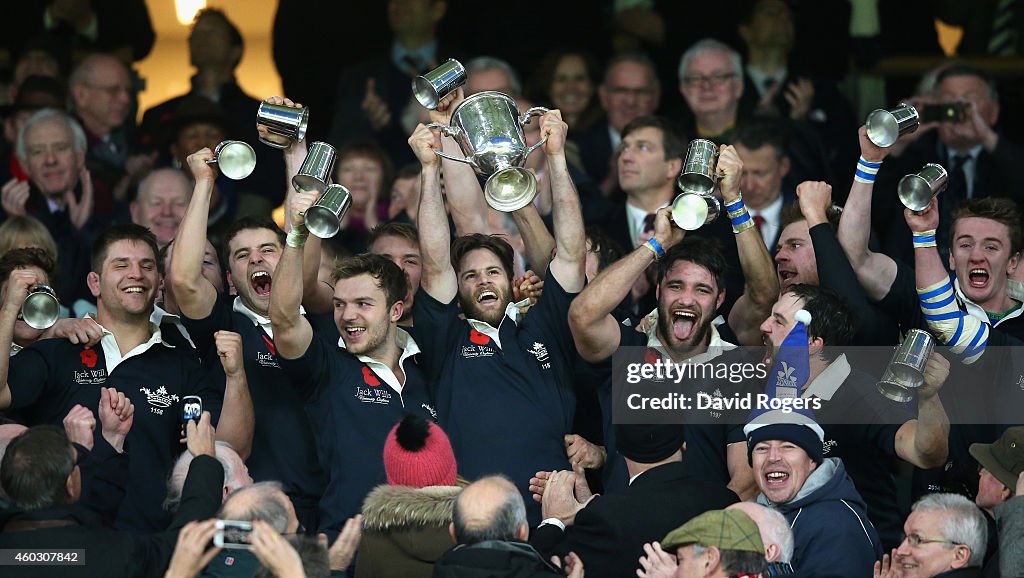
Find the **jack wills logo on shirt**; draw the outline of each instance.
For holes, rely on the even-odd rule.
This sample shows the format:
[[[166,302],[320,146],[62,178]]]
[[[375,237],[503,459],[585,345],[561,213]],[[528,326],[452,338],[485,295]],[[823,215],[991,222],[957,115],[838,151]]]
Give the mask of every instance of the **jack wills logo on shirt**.
[[[551,367],[550,359],[547,351],[545,345],[539,342],[534,342],[532,347],[526,351],[533,354],[541,365],[542,369],[550,369]]]
[[[74,382],[81,385],[99,385],[105,383],[106,379],[106,373],[105,369],[102,368],[98,369],[94,369],[74,370]]]
[[[270,340],[268,336],[264,335],[262,337],[268,349],[268,352],[263,352],[257,351],[257,361],[260,366],[274,368],[281,368],[276,358],[276,349],[272,340]]]
[[[355,387],[355,397],[360,401],[364,403],[369,403],[387,405],[391,403],[391,393],[388,388],[370,387]]]
[[[140,388],[140,392],[146,395],[152,413],[159,415],[163,415],[165,409],[169,407],[172,403],[180,401],[178,395],[174,394],[169,394],[164,386],[160,386],[155,392],[145,387]]]

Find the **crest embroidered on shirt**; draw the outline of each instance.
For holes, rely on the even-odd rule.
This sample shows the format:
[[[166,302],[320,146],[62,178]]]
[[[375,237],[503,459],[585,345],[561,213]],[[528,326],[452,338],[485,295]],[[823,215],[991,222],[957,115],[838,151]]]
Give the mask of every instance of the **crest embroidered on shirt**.
[[[281,368],[276,357],[276,349],[272,340],[265,334],[261,336],[268,348],[268,352],[257,351],[257,360],[260,366],[272,368]]]
[[[98,355],[94,350],[90,349],[86,349],[80,352],[80,358],[82,363],[87,367],[91,369],[94,368],[98,361]]]
[[[165,409],[169,407],[172,403],[180,401],[178,394],[169,394],[164,386],[160,386],[155,392],[145,387],[141,387],[139,391],[146,395],[152,413],[159,415],[163,415]]]
[[[539,342],[534,342],[531,348],[526,350],[535,356],[543,369],[550,369],[551,367],[550,358],[545,345]]]

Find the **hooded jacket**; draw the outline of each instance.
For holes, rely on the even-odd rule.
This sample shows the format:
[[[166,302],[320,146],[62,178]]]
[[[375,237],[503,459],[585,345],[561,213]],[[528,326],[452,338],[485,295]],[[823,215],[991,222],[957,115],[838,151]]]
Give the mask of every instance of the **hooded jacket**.
[[[757,499],[758,503],[778,509],[788,520],[794,535],[795,545],[792,565],[802,578],[861,578],[871,575],[874,562],[881,559],[882,551],[878,534],[868,518],[864,501],[858,492],[840,460],[836,458],[828,458],[812,472],[794,499],[786,503],[772,504],[762,492]]]
[[[434,562],[455,544],[448,531],[452,518],[453,505],[462,488],[455,486],[436,486],[420,488],[392,485],[382,485],[374,489],[365,499],[363,507],[363,532],[356,563],[356,577],[361,578],[429,578],[433,572]]]
[[[460,545],[445,553],[435,564],[433,578],[527,578],[549,576],[565,576],[562,572],[547,561],[530,545],[522,542],[491,540],[469,545]]]

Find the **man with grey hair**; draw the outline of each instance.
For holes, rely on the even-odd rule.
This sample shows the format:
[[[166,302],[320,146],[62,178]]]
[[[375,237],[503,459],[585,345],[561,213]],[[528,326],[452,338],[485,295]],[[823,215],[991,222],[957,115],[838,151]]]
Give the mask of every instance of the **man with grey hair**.
[[[747,514],[757,526],[765,549],[765,558],[768,564],[765,576],[786,576],[796,574],[791,564],[795,546],[793,534],[785,517],[777,510],[752,502],[740,502],[727,507],[726,510],[740,510]]]
[[[16,143],[16,155],[28,174],[29,181],[5,184],[2,193],[3,207],[8,215],[30,215],[41,221],[57,242],[59,277],[62,281],[58,294],[61,301],[70,306],[78,299],[93,300],[84,282],[89,269],[93,206],[93,190],[91,177],[85,166],[87,143],[85,134],[79,123],[61,110],[47,108],[34,113],[26,122],[19,134]]]
[[[565,575],[558,567],[547,561],[526,541],[529,535],[524,502],[516,486],[505,476],[488,476],[471,484],[462,490],[453,507],[453,521],[448,529],[457,545],[446,553],[435,563],[433,577],[438,578],[452,578],[478,572],[501,569],[503,576],[518,576]],[[584,568],[574,553],[566,557],[565,574],[582,577]]]
[[[215,447],[216,457],[223,467],[224,471],[223,500],[225,500],[237,490],[252,485],[253,481],[245,464],[241,458],[226,441],[217,441]],[[186,450],[179,457],[172,470],[168,480],[167,496],[164,502],[164,508],[172,512],[176,510],[180,502],[182,491],[189,466],[194,456]]]
[[[964,496],[948,493],[935,493],[927,495],[916,502],[904,525],[905,538],[898,548],[893,550],[891,558],[886,554],[881,562],[875,564],[874,578],[966,578],[982,576],[981,568],[987,546],[987,531],[986,522],[979,508]]]
[[[144,226],[154,233],[159,246],[163,247],[173,239],[190,201],[192,192],[191,180],[181,171],[173,168],[164,168],[153,171],[140,182],[135,200],[130,203],[131,222]]]
[[[603,80],[598,89],[598,98],[606,117],[606,122],[599,122],[571,137],[579,146],[581,161],[588,175],[608,194],[618,185],[615,167],[612,159],[622,140],[621,133],[630,122],[639,117],[651,115],[659,106],[661,90],[655,67],[651,60],[644,53],[629,52],[616,55],[607,63]]]
[[[522,84],[518,74],[509,63],[496,57],[486,56],[479,56],[466,63],[467,80],[465,90],[467,96],[478,92],[489,91],[498,91],[517,99],[522,96]]]
[[[679,89],[690,111],[694,117],[696,135],[713,141],[718,144],[731,142],[732,132],[736,122],[739,103],[744,91],[742,61],[738,52],[718,40],[707,38],[698,41],[683,53],[678,69]]]

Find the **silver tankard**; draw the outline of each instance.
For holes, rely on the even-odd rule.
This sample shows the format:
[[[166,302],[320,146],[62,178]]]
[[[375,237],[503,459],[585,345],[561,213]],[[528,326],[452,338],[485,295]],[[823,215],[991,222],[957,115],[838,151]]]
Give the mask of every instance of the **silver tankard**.
[[[284,138],[270,140],[260,137],[260,141],[269,146],[280,149],[287,149],[293,142],[301,142],[304,138],[307,130],[309,118],[309,109],[270,104],[262,101],[257,112],[257,124],[261,124],[266,126],[270,134]]]
[[[907,103],[902,103],[891,109],[877,109],[870,113],[865,124],[868,139],[878,147],[885,148],[893,146],[899,137],[916,131],[920,123],[919,114],[915,107]]]
[[[249,176],[253,171],[256,165],[256,159],[255,152],[249,144],[243,141],[231,140],[225,140],[217,145],[214,151],[214,158],[205,161],[210,165],[217,165],[223,175],[233,180],[240,180]]]
[[[306,226],[310,233],[320,238],[331,238],[341,231],[341,223],[352,202],[350,191],[346,187],[336,184],[331,184],[326,186],[320,198],[306,212],[304,216]]]
[[[467,74],[465,68],[458,60],[451,59],[423,75],[417,77],[413,80],[412,89],[414,95],[418,102],[427,109],[434,110],[443,98],[467,82]]]
[[[542,107],[534,107],[520,115],[514,100],[508,95],[492,90],[471,95],[461,102],[452,113],[450,126],[434,123],[429,124],[428,128],[440,130],[457,141],[466,158],[459,158],[435,149],[436,154],[447,159],[472,165],[477,174],[487,178],[484,188],[485,199],[490,207],[503,212],[512,212],[530,203],[537,192],[537,182],[533,173],[523,167],[528,155],[546,142],[546,138],[528,148],[525,143],[522,125],[527,124],[533,116],[546,113],[549,109]]]
[[[917,173],[905,175],[899,182],[897,188],[898,196],[904,206],[914,211],[923,211],[928,208],[933,197],[939,194],[947,187],[948,173],[940,164],[928,163]]]
[[[717,198],[712,195],[693,192],[683,192],[676,197],[671,206],[671,216],[674,223],[681,228],[688,231],[692,231],[712,222],[718,217],[721,211],[721,205]]]
[[[54,325],[59,317],[60,305],[55,292],[50,286],[38,284],[30,288],[29,293],[24,302],[19,316],[29,326],[38,330],[44,330]]]
[[[877,384],[878,391],[891,400],[899,402],[909,402],[913,397],[909,390],[921,387],[925,384],[924,376],[925,368],[934,348],[934,338],[928,333],[918,329],[911,329],[907,334],[903,342],[896,348],[893,356],[882,378]]]
[[[336,149],[328,143],[317,141],[310,145],[306,156],[297,173],[292,178],[292,184],[296,191],[304,193],[314,191],[322,193],[328,185],[336,159]]]
[[[695,139],[690,142],[681,173],[677,179],[678,186],[685,193],[693,193],[710,195],[715,188],[718,178],[717,170],[718,146],[712,141],[705,139]]]

